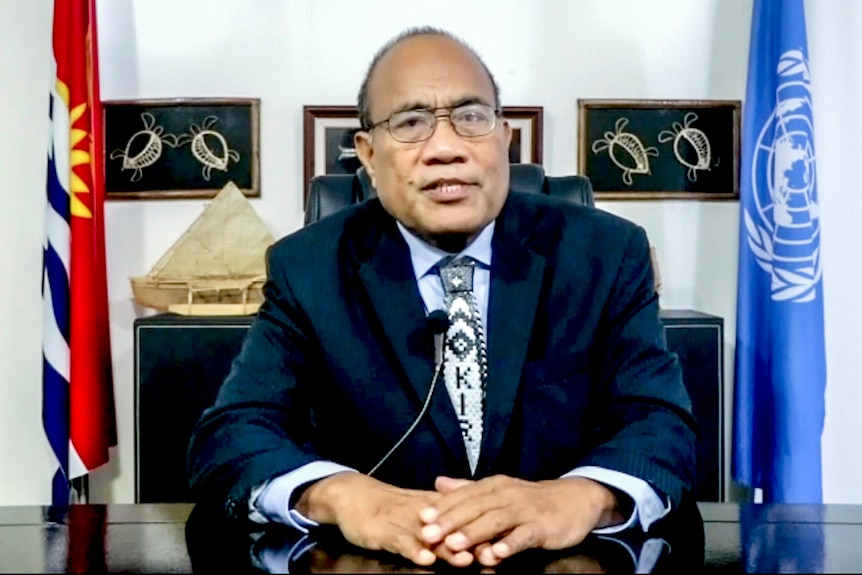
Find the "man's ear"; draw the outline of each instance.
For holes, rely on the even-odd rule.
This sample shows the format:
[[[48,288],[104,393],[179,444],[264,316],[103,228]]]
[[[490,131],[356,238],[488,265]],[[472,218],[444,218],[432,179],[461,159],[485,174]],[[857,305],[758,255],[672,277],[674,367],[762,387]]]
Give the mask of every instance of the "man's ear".
[[[371,182],[372,187],[376,188],[375,174],[373,166],[373,156],[374,152],[371,133],[364,131],[357,131],[354,136],[354,146],[357,156],[365,169],[368,176]]]
[[[510,149],[511,145],[512,134],[512,130],[511,126],[508,121],[504,119],[503,124],[504,137],[506,142],[506,150]]]

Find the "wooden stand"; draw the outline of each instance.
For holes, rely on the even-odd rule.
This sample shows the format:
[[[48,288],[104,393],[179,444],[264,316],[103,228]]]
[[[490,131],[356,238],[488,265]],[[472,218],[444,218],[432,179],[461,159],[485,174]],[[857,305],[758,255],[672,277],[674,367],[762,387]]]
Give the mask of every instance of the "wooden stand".
[[[256,314],[261,304],[259,301],[254,303],[222,304],[190,303],[188,304],[172,304],[168,307],[168,311],[179,315],[190,316],[218,317],[229,316],[243,316]]]

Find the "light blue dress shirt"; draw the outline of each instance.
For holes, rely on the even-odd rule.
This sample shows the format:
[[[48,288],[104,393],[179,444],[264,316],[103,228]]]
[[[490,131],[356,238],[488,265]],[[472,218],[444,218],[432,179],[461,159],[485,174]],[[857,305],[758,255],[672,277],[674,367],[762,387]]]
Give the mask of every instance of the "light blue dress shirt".
[[[325,461],[315,461],[267,482],[253,490],[250,499],[250,520],[260,523],[272,521],[290,525],[304,532],[318,525],[289,506],[294,491],[298,488],[336,473],[356,470],[333,462]],[[647,482],[639,478],[613,470],[590,466],[575,468],[561,477],[585,477],[615,488],[629,495],[635,503],[631,516],[622,524],[594,530],[596,534],[616,533],[632,527],[637,521],[645,532],[650,525],[670,511],[670,503],[665,504],[662,499]],[[442,282],[435,268],[441,258],[453,255],[425,242],[398,223],[398,227],[409,248],[417,284],[425,305],[426,313],[443,308],[445,298]],[[459,255],[469,256],[477,262],[474,272],[473,287],[478,307],[482,316],[484,331],[487,337],[487,316],[490,286],[490,266],[492,259],[492,239],[495,225],[492,221]]]

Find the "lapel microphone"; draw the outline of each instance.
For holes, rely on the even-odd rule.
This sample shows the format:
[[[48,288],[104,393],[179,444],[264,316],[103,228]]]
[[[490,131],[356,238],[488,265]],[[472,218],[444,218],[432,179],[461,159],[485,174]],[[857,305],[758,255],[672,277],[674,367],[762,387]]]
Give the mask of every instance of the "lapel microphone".
[[[432,381],[422,407],[419,413],[407,430],[388,452],[383,457],[366,475],[372,476],[377,469],[390,457],[416,427],[426,412],[428,408],[442,368],[444,336],[450,325],[450,321],[446,311],[439,309],[429,313],[427,317],[427,328],[434,336],[434,361],[435,367]]]
[[[429,330],[434,334],[434,354],[435,376],[442,363],[443,355],[443,341],[444,335],[450,325],[450,321],[447,313],[442,308],[431,312],[427,318]]]

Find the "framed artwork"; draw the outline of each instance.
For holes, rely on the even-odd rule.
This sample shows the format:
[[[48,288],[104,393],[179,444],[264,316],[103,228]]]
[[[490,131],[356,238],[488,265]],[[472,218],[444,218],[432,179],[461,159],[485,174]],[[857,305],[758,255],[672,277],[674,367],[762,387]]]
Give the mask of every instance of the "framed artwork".
[[[311,179],[315,176],[325,174],[353,174],[361,165],[354,148],[353,137],[359,129],[358,112],[356,106],[303,106],[304,175],[304,196],[307,192]],[[542,139],[543,111],[542,107],[503,107],[503,115],[513,128],[513,135],[509,153],[510,163],[542,163]]]
[[[531,107],[513,106],[511,107],[503,107],[503,115],[512,128],[512,139],[509,151],[510,163],[529,163],[542,164],[543,120],[543,107]]]
[[[104,157],[106,199],[150,199],[213,198],[228,182],[232,182],[248,197],[260,197],[259,124],[260,99],[238,99],[207,98],[203,99],[163,99],[108,101],[103,103]]]
[[[578,139],[578,172],[590,178],[597,199],[739,199],[740,120],[741,102],[737,100],[585,100],[578,100],[579,116]]]

